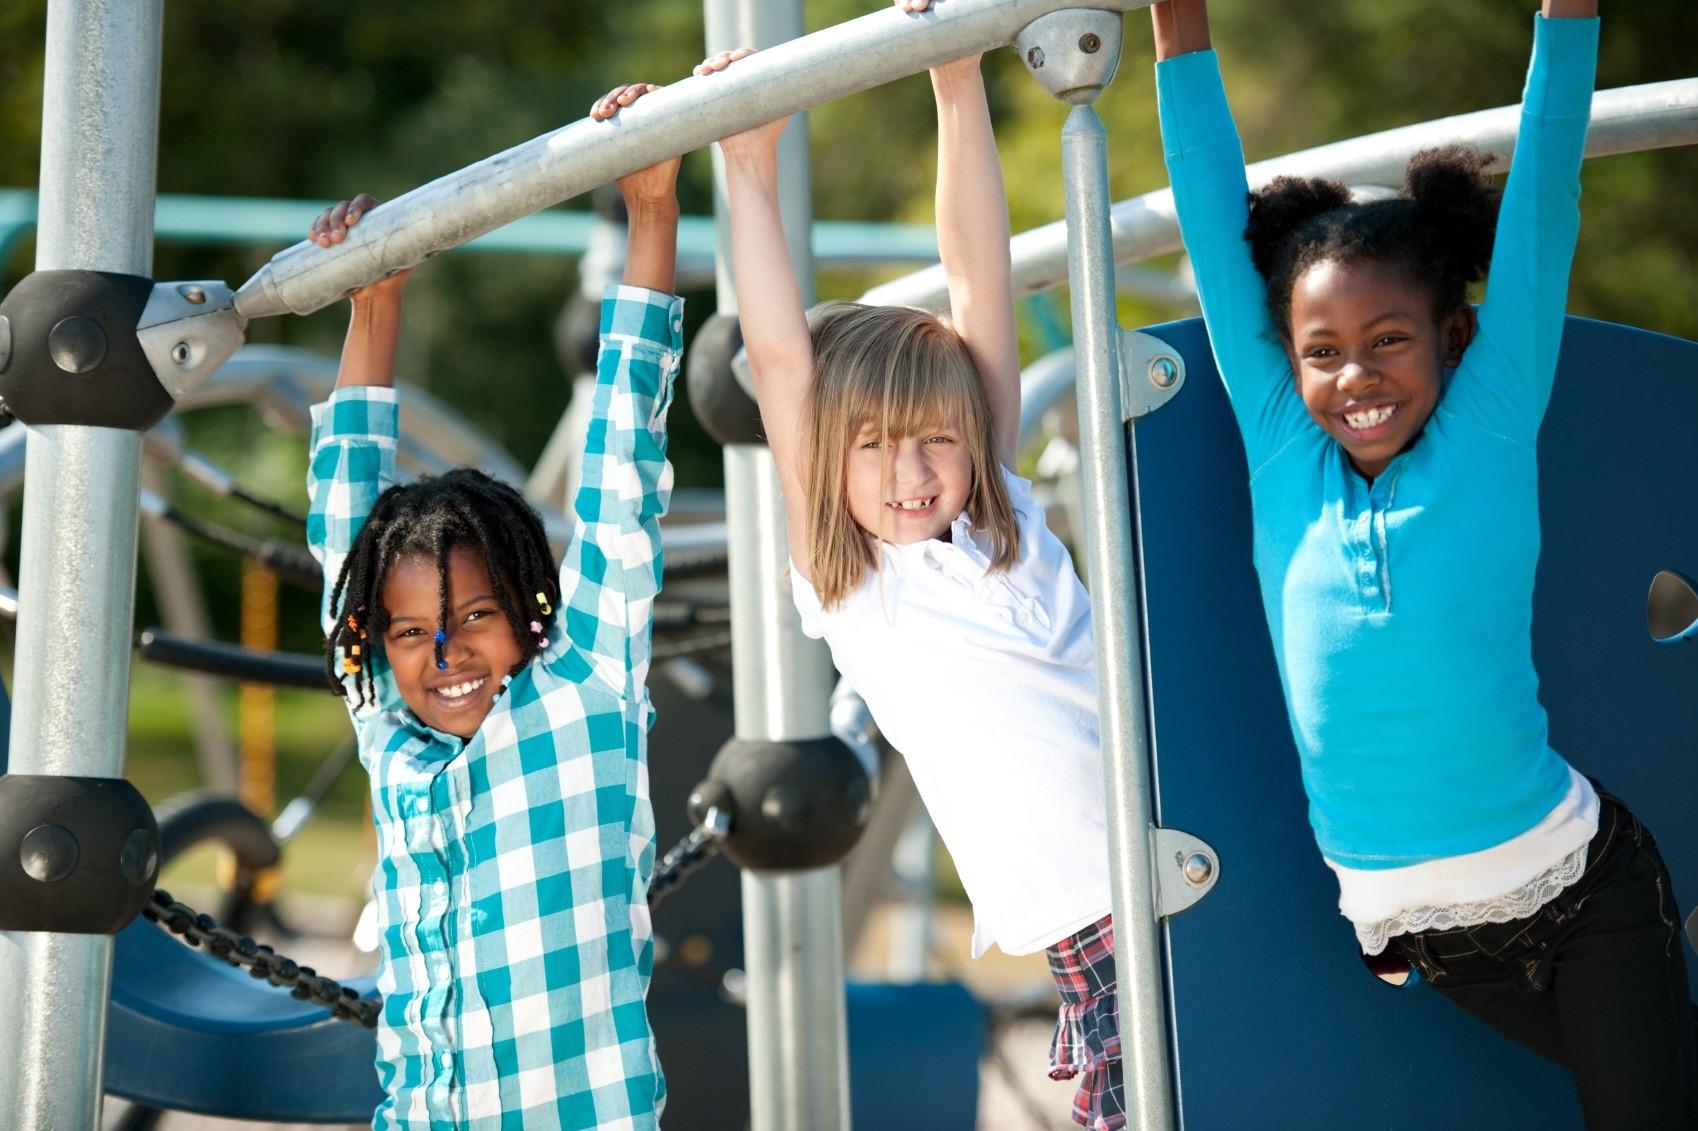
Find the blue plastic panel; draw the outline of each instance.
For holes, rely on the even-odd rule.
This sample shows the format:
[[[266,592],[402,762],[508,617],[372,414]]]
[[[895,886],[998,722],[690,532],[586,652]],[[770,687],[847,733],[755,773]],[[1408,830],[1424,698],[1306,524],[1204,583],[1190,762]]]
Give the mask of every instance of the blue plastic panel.
[[[1151,329],[1183,353],[1187,368],[1184,391],[1136,429],[1155,705],[1161,823],[1197,834],[1220,851],[1220,883],[1200,904],[1171,921],[1169,955],[1183,1113],[1189,1128],[1577,1128],[1582,1124],[1567,1073],[1491,1033],[1429,990],[1388,988],[1365,970],[1306,821],[1305,801],[1252,566],[1246,462],[1198,319]],[[1569,319],[1555,394],[1540,441],[1544,550],[1536,595],[1535,650],[1555,748],[1626,800],[1657,835],[1686,908],[1698,894],[1698,823],[1689,819],[1698,791],[1698,646],[1658,647],[1645,631],[1644,597],[1657,569],[1698,567],[1698,344],[1587,320]]]

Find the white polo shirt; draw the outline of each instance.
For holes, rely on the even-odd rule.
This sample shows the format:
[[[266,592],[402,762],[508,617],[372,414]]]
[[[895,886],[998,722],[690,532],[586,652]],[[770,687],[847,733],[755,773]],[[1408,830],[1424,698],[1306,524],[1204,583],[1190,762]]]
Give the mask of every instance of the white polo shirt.
[[[810,583],[792,568],[793,595],[805,633],[827,641],[838,669],[864,698],[885,737],[901,751],[975,909],[974,958],[994,944],[1013,956],[1042,950],[1110,913],[1103,765],[1098,738],[1098,696],[1090,604],[1066,550],[1049,530],[1028,481],[1002,469],[1021,538],[1019,561],[1006,573],[989,572],[990,545],[963,514],[951,524],[951,540],[882,546],[882,564],[836,609],[824,611]]]

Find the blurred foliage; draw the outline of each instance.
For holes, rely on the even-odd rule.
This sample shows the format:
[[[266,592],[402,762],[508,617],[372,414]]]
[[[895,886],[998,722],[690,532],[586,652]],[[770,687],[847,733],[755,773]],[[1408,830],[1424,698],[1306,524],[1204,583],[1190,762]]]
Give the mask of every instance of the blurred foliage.
[[[281,0],[223,4],[175,0],[167,5],[158,176],[160,192],[335,199],[363,189],[388,197],[582,115],[594,97],[619,80],[680,78],[701,55],[702,17],[695,0],[628,0],[620,4],[416,1],[400,6]],[[1217,0],[1212,15],[1231,94],[1252,160],[1392,126],[1517,101],[1525,71],[1534,4],[1488,0],[1351,0],[1318,7],[1304,0]],[[568,394],[551,342],[551,327],[576,277],[573,263],[542,256],[447,256],[418,272],[410,287],[401,372],[464,411],[528,464],[538,455]],[[1585,218],[1570,305],[1577,312],[1698,339],[1698,211],[1688,205],[1698,174],[1698,146],[1592,161],[1585,172]],[[928,83],[918,76],[810,113],[816,216],[860,220],[929,221],[935,141]],[[1065,109],[1028,80],[1013,51],[998,51],[985,64],[1017,231],[1060,217],[1059,133]],[[0,187],[33,185],[38,161],[45,0],[8,0],[0,6]],[[1600,88],[1691,76],[1698,38],[1690,0],[1606,4]],[[1111,188],[1120,199],[1164,184],[1154,106],[1148,19],[1132,12],[1120,76],[1097,104],[1111,132]],[[190,421],[193,443],[236,468],[245,485],[302,507],[303,438],[277,434],[251,412],[202,412]],[[156,277],[244,279],[277,249],[172,247],[159,249]],[[251,328],[251,341],[292,343],[334,353],[345,322],[336,308],[305,319],[266,320]],[[720,463],[680,397],[673,442],[681,486],[717,484]],[[221,636],[235,637],[236,569],[226,555],[196,547]],[[284,646],[309,650],[317,640],[311,595],[286,596]],[[686,160],[680,191],[686,213],[710,211],[710,163],[700,153]],[[810,31],[875,10],[880,0],[808,0]],[[247,513],[185,491],[190,511],[262,533],[279,533]],[[835,271],[821,280],[822,297],[851,297],[877,279],[871,272]],[[1129,324],[1183,314],[1125,296],[1121,314]],[[0,268],[0,282],[24,274],[34,250],[25,241]],[[709,311],[711,294],[690,294],[691,326]],[[144,582],[137,619],[156,618]]]

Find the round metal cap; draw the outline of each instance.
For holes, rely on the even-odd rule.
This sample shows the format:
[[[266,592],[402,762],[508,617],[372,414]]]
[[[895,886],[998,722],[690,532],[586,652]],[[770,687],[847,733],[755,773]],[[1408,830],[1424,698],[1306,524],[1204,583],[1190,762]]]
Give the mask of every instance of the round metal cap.
[[[41,883],[52,883],[64,879],[75,869],[79,855],[78,845],[74,836],[66,829],[56,824],[44,823],[26,833],[20,843],[20,863],[27,875]]]
[[[1205,884],[1213,874],[1213,862],[1205,853],[1197,852],[1187,857],[1183,865],[1183,873],[1187,882],[1196,885]]]
[[[70,315],[59,322],[49,332],[48,341],[49,353],[54,363],[62,370],[69,373],[86,373],[97,367],[105,357],[107,350],[107,338],[100,325],[92,319],[81,315]]]
[[[129,833],[121,849],[119,861],[120,871],[126,881],[138,886],[150,883],[155,877],[158,865],[158,839],[155,832],[146,828],[136,828]]]

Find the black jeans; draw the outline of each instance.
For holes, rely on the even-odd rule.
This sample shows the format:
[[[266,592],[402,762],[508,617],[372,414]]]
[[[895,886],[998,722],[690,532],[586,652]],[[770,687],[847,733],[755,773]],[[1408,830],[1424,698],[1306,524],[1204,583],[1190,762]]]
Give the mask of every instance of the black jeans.
[[[1511,922],[1402,936],[1394,940],[1433,988],[1493,1029],[1572,1071],[1589,1129],[1698,1129],[1698,1017],[1690,999],[1677,911],[1669,876],[1651,835],[1621,801],[1600,790],[1599,830],[1590,844],[1586,869],[1577,882],[1531,917]]]

